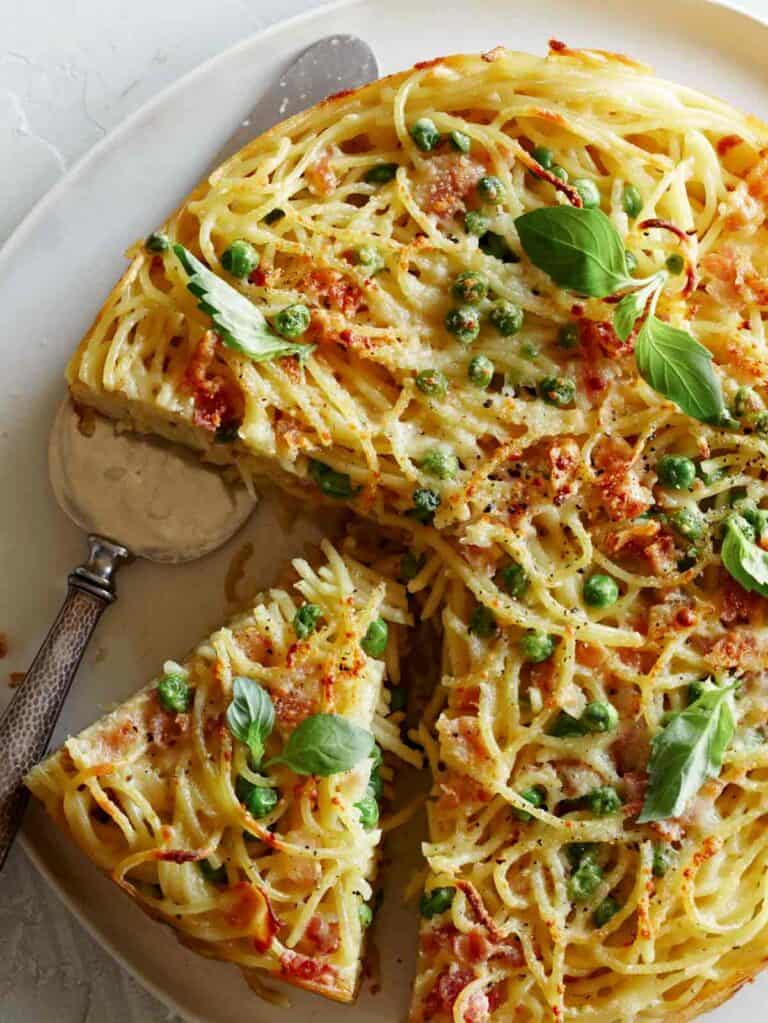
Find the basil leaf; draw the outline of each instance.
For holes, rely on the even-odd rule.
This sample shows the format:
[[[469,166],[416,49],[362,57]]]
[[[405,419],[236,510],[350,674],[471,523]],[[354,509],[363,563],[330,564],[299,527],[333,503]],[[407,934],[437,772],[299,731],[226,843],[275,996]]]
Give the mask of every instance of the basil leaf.
[[[617,290],[636,283],[628,274],[624,246],[618,233],[608,217],[600,209],[584,209],[564,205],[533,210],[517,218],[515,223],[523,250],[533,264],[546,273],[560,286],[583,295],[600,298],[614,294]]]
[[[635,348],[635,357],[640,374],[653,389],[678,405],[685,414],[706,423],[718,423],[724,413],[724,404],[719,381],[714,371],[710,352],[688,333],[649,315],[639,333]]]
[[[233,681],[233,697],[226,711],[226,721],[230,732],[236,739],[249,747],[254,766],[259,767],[264,753],[264,743],[274,728],[275,720],[274,707],[270,696],[256,681],[243,677],[235,677]]]
[[[198,308],[209,315],[224,344],[257,362],[297,355],[303,362],[317,346],[288,341],[273,332],[259,309],[236,289],[214,273],[183,246],[176,244],[173,249],[189,278],[187,289],[199,299]]]
[[[615,332],[621,341],[626,341],[631,334],[638,319],[644,311],[649,298],[663,286],[664,277],[660,275],[653,275],[645,286],[625,295],[618,304],[614,312],[613,321]]]
[[[291,734],[281,755],[270,760],[267,766],[277,763],[283,763],[297,773],[325,777],[350,770],[361,760],[371,755],[374,745],[374,737],[370,732],[337,715],[320,713],[305,718]]]
[[[749,524],[741,516],[733,515],[726,520],[724,541],[721,550],[721,557],[723,565],[729,573],[744,589],[768,596],[768,553],[751,539]]]
[[[644,823],[679,816],[707,778],[717,776],[721,770],[724,753],[735,732],[733,693],[736,686],[708,689],[693,703],[672,718],[663,730],[657,734],[652,743],[649,765],[649,783],[643,808],[637,822]]]

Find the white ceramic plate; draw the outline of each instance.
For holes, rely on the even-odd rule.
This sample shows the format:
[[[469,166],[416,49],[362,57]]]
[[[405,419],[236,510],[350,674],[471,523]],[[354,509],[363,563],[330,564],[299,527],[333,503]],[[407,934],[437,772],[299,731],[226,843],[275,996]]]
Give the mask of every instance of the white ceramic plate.
[[[768,115],[768,28],[745,15],[701,0],[525,0],[364,0],[311,12],[243,42],[178,82],[100,143],[38,206],[0,252],[0,307],[3,319],[3,371],[0,375],[0,540],[0,631],[8,631],[14,652],[7,671],[27,666],[63,595],[65,575],[83,556],[83,540],[55,506],[46,477],[46,433],[62,388],[63,365],[124,264],[120,253],[137,237],[145,236],[184,195],[263,89],[302,48],[328,33],[358,33],[374,46],[383,72],[395,71],[423,58],[464,50],[485,50],[497,44],[543,53],[551,36],[571,44],[623,51],[653,64],[662,75],[716,94],[753,113]],[[136,564],[124,570],[120,599],[102,621],[62,716],[55,740],[80,729],[151,676],[166,657],[181,655],[228,613],[222,582],[234,550],[255,530],[271,539],[257,547],[270,555],[250,568],[250,578],[266,585],[275,567],[297,551],[297,534],[270,508],[263,509],[256,522],[218,554],[181,568]],[[147,920],[54,831],[36,807],[26,822],[26,850],[81,921],[140,981],[188,1020],[222,1023],[241,1018],[270,1023],[287,1018],[283,1012],[255,1001],[235,968],[202,960],[181,948],[169,932]],[[414,959],[415,919],[399,900],[401,858],[376,931],[382,954],[383,991],[374,997],[366,991],[355,1009],[343,1009],[308,995],[295,995],[294,1003],[307,1023],[397,1021],[404,1017]],[[768,980],[762,980],[715,1014],[712,1023],[740,1023],[761,1017],[768,994]]]

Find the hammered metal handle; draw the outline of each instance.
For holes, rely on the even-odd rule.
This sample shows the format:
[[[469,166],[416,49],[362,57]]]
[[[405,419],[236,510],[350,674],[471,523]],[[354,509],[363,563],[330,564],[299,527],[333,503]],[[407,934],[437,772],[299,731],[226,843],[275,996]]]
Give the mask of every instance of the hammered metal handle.
[[[114,576],[121,561],[129,556],[126,548],[98,536],[89,536],[89,559],[70,574],[68,596],[25,677],[0,720],[0,870],[20,825],[28,799],[28,792],[22,782],[27,772],[45,753],[63,704],[92,633],[104,610],[115,598]]]

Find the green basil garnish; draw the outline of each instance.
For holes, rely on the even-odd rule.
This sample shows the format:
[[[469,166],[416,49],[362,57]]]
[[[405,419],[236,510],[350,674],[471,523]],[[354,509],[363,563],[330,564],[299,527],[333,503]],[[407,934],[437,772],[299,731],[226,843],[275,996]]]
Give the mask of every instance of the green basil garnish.
[[[708,689],[684,710],[676,714],[652,741],[649,765],[649,783],[643,808],[638,823],[645,823],[679,816],[707,778],[717,777],[721,770],[724,753],[734,734],[735,724],[733,694],[736,685]]]
[[[320,713],[306,717],[290,735],[282,754],[269,761],[267,766],[278,763],[286,765],[296,773],[326,777],[349,770],[372,753],[376,741],[371,733],[338,715]]]
[[[211,270],[183,246],[176,244],[174,251],[189,279],[187,283],[188,290],[199,299],[198,308],[209,315],[224,344],[257,362],[297,355],[303,362],[316,346],[286,340],[273,332],[260,310],[242,294]]]
[[[546,273],[561,287],[590,297],[605,298],[625,287],[638,284],[628,273],[624,245],[609,218],[599,209],[586,209],[567,206],[556,206],[536,209],[517,218],[515,223],[523,250],[533,264]]]
[[[725,534],[721,550],[721,557],[723,565],[732,577],[745,589],[768,597],[768,553],[753,541],[754,531],[749,522],[740,515],[730,515],[725,524]]]
[[[640,374],[653,389],[678,405],[685,414],[706,423],[719,423],[725,409],[719,381],[713,369],[711,353],[688,333],[649,315],[638,334],[635,350],[635,357]]]
[[[254,767],[259,768],[264,752],[264,744],[274,728],[275,720],[274,707],[270,696],[256,681],[243,677],[236,677],[233,681],[233,697],[226,711],[226,720],[229,730],[234,737],[248,746]]]
[[[631,334],[637,321],[642,315],[650,298],[660,291],[665,281],[667,276],[663,271],[652,276],[646,284],[636,291],[627,293],[618,304],[614,312],[613,323],[615,331],[621,341],[626,341]]]

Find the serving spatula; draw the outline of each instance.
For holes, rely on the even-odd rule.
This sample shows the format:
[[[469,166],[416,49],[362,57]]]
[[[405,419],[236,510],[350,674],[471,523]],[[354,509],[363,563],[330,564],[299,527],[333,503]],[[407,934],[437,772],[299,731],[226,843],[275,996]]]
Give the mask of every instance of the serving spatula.
[[[90,638],[105,608],[116,598],[115,577],[120,564],[138,556],[170,564],[191,560],[219,548],[245,523],[256,503],[243,486],[231,483],[192,454],[162,441],[117,431],[112,423],[95,415],[83,419],[67,397],[60,407],[52,428],[49,447],[49,469],[54,493],[63,511],[88,534],[89,553],[86,561],[69,575],[68,594],[35,659],[0,720],[0,869],[16,834],[29,796],[21,780],[46,751],[62,706]],[[281,75],[219,152],[214,166],[274,124],[341,90],[360,87],[378,76],[376,57],[366,43],[351,35],[326,37],[305,50]],[[182,491],[194,495],[194,500],[183,500]]]

